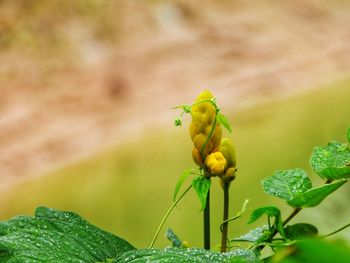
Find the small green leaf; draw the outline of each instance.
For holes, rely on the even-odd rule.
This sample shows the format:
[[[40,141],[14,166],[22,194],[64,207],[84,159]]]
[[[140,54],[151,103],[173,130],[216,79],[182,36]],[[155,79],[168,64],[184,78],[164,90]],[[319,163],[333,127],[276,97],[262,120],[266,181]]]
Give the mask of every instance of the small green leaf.
[[[194,178],[192,182],[192,186],[193,186],[200,200],[201,204],[201,210],[203,210],[206,206],[206,201],[208,193],[210,189],[211,184],[211,180],[202,176],[197,176],[199,177]]]
[[[228,120],[225,115],[221,114],[223,113],[218,113],[216,119],[217,117],[217,121],[223,126],[231,133],[232,132],[232,128]]]
[[[324,178],[330,179],[332,180],[346,178],[350,178],[350,167],[348,166],[350,163],[350,150],[347,145],[336,141],[331,141],[327,146],[321,147],[315,147],[310,160],[310,164],[313,170],[319,175]]]
[[[168,228],[166,232],[166,237],[172,242],[172,246],[174,247],[181,248],[182,246],[182,242],[173,231],[171,228]]]
[[[347,139],[350,144],[350,127],[347,132]]]
[[[271,233],[271,232],[269,229],[268,225],[263,225],[262,227],[258,227],[239,237],[231,240],[229,241],[241,241],[254,242],[259,243],[265,240],[270,237]]]
[[[6,221],[0,223],[0,262],[25,262],[29,263],[42,262],[82,262],[86,263],[107,262],[111,262],[114,258],[127,251],[136,249],[124,240],[100,229],[90,224],[75,213],[56,210],[43,207],[36,208],[35,217],[25,216],[18,216]]]
[[[248,224],[250,224],[254,222],[258,219],[263,215],[266,214],[270,219],[270,217],[274,217],[275,219],[273,226],[277,228],[278,232],[283,236],[284,236],[284,232],[282,223],[281,214],[280,210],[277,207],[273,206],[265,206],[267,207],[262,207],[257,209],[252,212],[250,219],[248,222]]]
[[[281,170],[277,171],[271,176],[262,180],[262,184],[264,191],[268,194],[279,197],[287,201],[292,199],[299,194],[304,192],[311,188],[312,186],[311,182],[304,170],[296,168],[298,169],[285,170]]]
[[[257,209],[253,211],[250,218],[248,222],[248,224],[254,223],[257,220],[262,216],[265,214],[271,217],[280,217],[281,214],[279,209],[277,207],[273,206],[267,206],[265,207],[257,208]]]
[[[292,199],[288,201],[288,205],[289,204],[294,207],[299,208],[312,207],[316,206],[322,202],[326,197],[347,182],[347,180],[343,180],[334,183],[328,184],[326,184],[322,186],[310,189],[307,191],[296,196]]]
[[[152,262],[164,263],[169,262],[180,262],[203,263],[211,263],[215,262],[230,263],[253,263],[259,262],[257,256],[252,250],[238,249],[231,252],[223,253],[213,252],[213,251],[196,248],[181,249],[179,248],[168,248],[164,249],[144,249],[127,252],[123,254],[116,258],[113,262],[124,263],[132,263],[137,262],[141,263]]]
[[[176,184],[173,196],[173,201],[175,201],[178,193],[181,187],[185,181],[192,173],[192,169],[188,169],[183,172],[183,173],[180,177]]]
[[[317,236],[318,232],[318,229],[313,225],[305,223],[296,223],[298,224],[290,225],[284,228],[285,234],[288,239],[292,240],[296,240],[301,239],[307,237],[313,237]]]

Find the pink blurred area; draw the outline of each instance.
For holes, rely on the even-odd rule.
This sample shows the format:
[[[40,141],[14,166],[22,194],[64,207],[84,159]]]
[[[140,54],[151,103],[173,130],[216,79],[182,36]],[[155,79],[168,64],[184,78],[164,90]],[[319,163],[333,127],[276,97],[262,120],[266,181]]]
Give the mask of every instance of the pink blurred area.
[[[149,125],[170,126],[174,114],[169,108],[184,102],[190,102],[202,89],[211,89],[216,95],[227,112],[231,112],[265,101],[296,93],[348,75],[350,68],[350,3],[345,1],[113,1],[88,0],[66,1],[2,0],[0,6],[0,168],[3,186],[28,175],[36,175],[65,163],[90,155],[106,146],[136,137]]]

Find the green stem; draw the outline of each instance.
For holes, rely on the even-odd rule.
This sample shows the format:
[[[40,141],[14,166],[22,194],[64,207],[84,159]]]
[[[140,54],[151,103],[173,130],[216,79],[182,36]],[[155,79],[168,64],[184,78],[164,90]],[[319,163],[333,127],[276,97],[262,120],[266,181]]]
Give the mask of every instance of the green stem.
[[[217,120],[217,111],[215,114],[215,117],[213,125],[211,130],[206,140],[206,141],[203,145],[200,152],[203,162],[205,161],[204,154],[203,155],[204,150],[208,143],[215,129],[216,124]]]
[[[330,233],[326,235],[320,237],[322,238],[326,238],[335,234],[349,227],[350,227],[350,223],[348,223],[348,224]]]
[[[291,214],[283,221],[282,225],[284,226],[289,223],[290,220],[299,213],[302,209],[303,208],[295,208]],[[275,235],[278,233],[274,234]]]
[[[206,206],[203,212],[203,224],[204,242],[204,249],[210,250],[210,188],[207,195],[206,204]]]
[[[229,204],[229,183],[224,183],[224,188],[223,186],[224,194],[224,204],[223,219],[222,230],[221,247],[221,251],[222,253],[226,252],[227,248],[227,244],[228,226],[228,222]]]
[[[156,232],[150,245],[150,248],[152,248],[163,226],[165,222],[174,208],[175,208],[178,203],[187,193],[192,187],[192,185],[190,185],[173,203],[166,213],[161,222]]]

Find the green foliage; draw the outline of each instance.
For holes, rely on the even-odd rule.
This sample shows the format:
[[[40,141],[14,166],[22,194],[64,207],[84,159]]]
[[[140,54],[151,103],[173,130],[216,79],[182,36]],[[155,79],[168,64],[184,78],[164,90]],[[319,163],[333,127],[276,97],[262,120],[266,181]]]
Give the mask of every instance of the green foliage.
[[[108,262],[112,263],[131,262],[244,262],[257,262],[256,256],[252,251],[239,249],[232,252],[222,254],[197,248],[185,249],[176,248],[158,249],[146,249],[136,250],[134,247],[124,240],[100,229],[90,224],[79,216],[71,212],[66,212],[43,207],[39,207],[35,213],[35,217],[23,216],[19,216],[7,221],[0,223],[0,262],[24,262],[28,263],[43,262],[64,262],[69,263]],[[183,244],[170,229],[166,234],[179,245]]]
[[[255,222],[258,219],[265,214],[267,215],[269,219],[273,217],[274,218],[275,218],[274,222],[272,226],[269,225],[271,232],[272,230],[273,229],[277,229],[279,233],[283,236],[284,236],[284,232],[282,223],[281,214],[280,210],[277,207],[273,206],[265,206],[267,207],[262,207],[257,209],[252,212],[250,219],[248,222],[248,224]]]
[[[226,253],[220,253],[214,252],[207,250],[195,248],[186,249],[172,248],[167,248],[163,250],[159,249],[144,249],[126,252],[118,257],[112,262],[125,263],[129,263],[136,262],[140,263],[157,262],[174,262],[205,263],[243,263],[258,262],[257,256],[250,250],[238,249],[234,251]]]
[[[347,132],[347,139],[350,144],[350,127]]]
[[[173,201],[175,201],[178,193],[181,187],[185,181],[192,173],[192,169],[188,169],[183,172],[183,173],[180,177],[177,183],[176,184],[173,196]]]
[[[253,211],[249,220],[248,223],[249,224],[253,223],[265,214],[270,217],[276,217],[276,219],[280,219],[281,213],[279,209],[277,207],[273,206],[265,206],[267,207],[262,207],[257,209]]]
[[[260,227],[258,227],[239,237],[234,239],[230,240],[231,242],[238,241],[245,241],[254,243],[256,242],[260,242],[267,239],[270,235],[271,233],[268,225],[264,225]]]
[[[333,183],[314,188],[312,188],[312,184],[308,176],[303,170],[299,169],[294,169],[290,170],[281,170],[277,171],[271,176],[263,180],[262,181],[262,185],[266,193],[275,196],[279,197],[287,201],[288,204],[292,206],[297,208],[312,207],[316,206],[322,202],[327,196],[336,190],[346,182],[346,180],[342,180],[338,182]]]
[[[262,184],[264,191],[268,194],[279,197],[287,201],[291,200],[298,195],[308,190],[312,187],[311,181],[305,172],[301,169],[294,169],[290,170],[281,170],[277,171],[271,176],[263,180],[262,179]]]
[[[134,250],[134,247],[124,240],[100,229],[90,224],[75,213],[56,210],[43,207],[38,207],[35,212],[35,217],[23,216],[19,216],[5,222],[0,222],[0,262],[82,262],[86,263],[91,262],[108,262],[126,251]]]
[[[326,184],[322,186],[314,188],[312,188],[296,196],[292,199],[288,201],[288,205],[289,204],[294,207],[302,208],[309,207],[313,207],[318,205],[330,194],[347,182],[346,180],[341,180],[341,181],[329,184]]]
[[[203,210],[206,206],[206,201],[208,193],[210,189],[211,184],[211,180],[208,178],[202,176],[198,176],[192,181],[192,185],[196,192],[200,200],[201,204],[201,210]]]
[[[321,147],[315,147],[313,152],[311,158],[310,162],[311,166],[316,173],[322,177],[332,180],[346,178],[350,178],[350,166],[349,168],[350,160],[350,150],[347,145],[336,141],[331,141],[327,146]]]
[[[310,237],[317,236],[318,232],[318,229],[313,225],[305,223],[296,223],[298,224],[291,225],[286,227],[284,230],[286,238],[287,238],[291,240],[295,240],[307,237]]]
[[[224,127],[231,133],[232,132],[232,128],[226,116],[223,114],[219,112],[216,117],[218,122]]]
[[[281,170],[277,171],[271,176],[262,181],[262,187],[267,194],[281,198],[294,208],[293,212],[283,221],[281,218],[280,210],[276,207],[267,206],[256,209],[252,214],[248,223],[254,222],[264,214],[268,215],[268,228],[264,226],[257,228],[238,238],[229,241],[248,241],[254,243],[253,247],[259,251],[266,246],[270,246],[275,249],[287,246],[290,247],[294,242],[294,240],[304,239],[307,237],[315,237],[318,233],[317,228],[310,224],[302,223],[291,225],[287,225],[292,218],[304,208],[317,206],[329,195],[338,189],[347,182],[350,156],[350,151],[348,145],[333,141],[325,147],[316,147],[313,152],[310,163],[313,169],[320,175],[327,178],[326,184],[318,187],[313,187],[311,181],[305,172],[301,169]],[[347,228],[349,224],[325,236],[327,237]],[[270,220],[271,216],[276,219],[271,227]],[[281,234],[282,238],[273,238],[277,233]],[[279,257],[276,258],[274,260],[278,263]],[[289,262],[288,260],[282,262]]]

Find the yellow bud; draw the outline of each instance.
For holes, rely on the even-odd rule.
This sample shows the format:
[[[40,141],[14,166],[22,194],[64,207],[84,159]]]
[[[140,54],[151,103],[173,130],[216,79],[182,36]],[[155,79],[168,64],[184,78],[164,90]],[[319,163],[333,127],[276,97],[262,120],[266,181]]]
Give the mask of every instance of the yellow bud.
[[[231,141],[227,138],[223,138],[221,141],[219,148],[219,150],[223,155],[227,162],[227,167],[226,165],[225,170],[230,168],[232,167],[236,167],[236,159],[234,147]]]
[[[214,97],[210,91],[206,90],[202,92],[198,95],[198,96],[195,101],[198,101],[206,99],[212,99]]]
[[[198,149],[199,153],[201,151],[208,137],[208,136],[202,133],[198,133],[200,134],[195,135],[193,139],[194,146]],[[203,155],[206,156],[214,149],[214,147],[211,141],[212,140],[209,140],[205,147],[203,151]]]
[[[203,166],[203,162],[199,151],[198,149],[194,147],[192,151],[192,156],[194,161],[197,165],[201,167]]]
[[[185,248],[190,248],[190,245],[188,241],[182,241],[182,247]]]
[[[210,171],[212,175],[216,175],[217,176],[223,174],[225,169],[226,163],[226,161],[222,153],[220,152],[216,152],[209,154],[205,161],[205,164]]]
[[[222,135],[222,131],[220,126],[218,122],[216,122],[215,126],[213,131],[212,131],[216,115],[216,109],[214,105],[210,102],[205,101],[201,102],[199,101],[206,100],[211,100],[214,96],[208,91],[204,91],[196,98],[195,102],[199,103],[191,107],[192,121],[189,128],[189,132],[192,140],[195,147],[201,155],[201,159],[205,160],[208,155],[213,152],[218,150]],[[197,152],[194,154],[192,153],[194,160],[198,164]],[[210,134],[211,134],[210,138],[202,152],[202,147],[206,142]]]
[[[225,172],[223,176],[221,176],[220,181],[221,186],[224,190],[225,185],[228,186],[229,186],[231,182],[235,179],[236,168],[232,167],[230,168],[228,168]]]
[[[222,130],[220,126],[220,125],[217,124],[211,138],[211,140],[213,144],[214,148],[219,148],[220,142],[221,142],[222,134]]]

